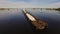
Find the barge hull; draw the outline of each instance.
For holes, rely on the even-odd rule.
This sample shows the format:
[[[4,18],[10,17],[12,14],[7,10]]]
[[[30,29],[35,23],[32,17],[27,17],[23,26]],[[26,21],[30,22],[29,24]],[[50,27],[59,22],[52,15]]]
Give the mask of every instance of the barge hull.
[[[27,10],[22,10],[24,14],[27,18],[29,20],[30,20],[33,26],[37,28],[36,29],[42,30],[46,28],[48,26],[47,22],[46,22],[43,20],[35,18],[32,14],[31,16],[31,13],[27,12]]]

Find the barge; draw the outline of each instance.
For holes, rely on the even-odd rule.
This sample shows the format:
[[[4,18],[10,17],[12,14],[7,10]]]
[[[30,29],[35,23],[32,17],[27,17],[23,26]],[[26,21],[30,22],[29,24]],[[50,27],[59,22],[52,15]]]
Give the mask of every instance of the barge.
[[[27,18],[30,22],[31,20],[32,25],[37,29],[42,30],[46,28],[47,28],[48,25],[46,21],[39,19],[35,18],[32,14],[31,16],[31,12],[30,14],[27,10],[24,9],[22,10],[24,14]]]

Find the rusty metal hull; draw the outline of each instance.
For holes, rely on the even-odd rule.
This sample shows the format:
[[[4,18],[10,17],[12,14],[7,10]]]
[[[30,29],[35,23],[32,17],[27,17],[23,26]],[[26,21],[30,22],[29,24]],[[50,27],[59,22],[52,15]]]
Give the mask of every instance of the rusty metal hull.
[[[45,29],[48,25],[47,22],[46,22],[43,20],[35,18],[33,15],[30,14],[32,13],[30,13],[25,10],[26,12],[25,14],[24,10],[22,10],[24,14],[27,18],[32,24],[35,28],[41,30]],[[29,19],[26,14],[27,12],[29,14],[36,19],[36,21],[29,20]]]

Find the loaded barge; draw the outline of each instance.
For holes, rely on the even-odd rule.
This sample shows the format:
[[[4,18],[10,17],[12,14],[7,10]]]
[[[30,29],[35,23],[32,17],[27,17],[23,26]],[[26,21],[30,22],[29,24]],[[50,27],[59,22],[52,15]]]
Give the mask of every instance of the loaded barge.
[[[35,18],[32,14],[31,16],[31,12],[30,14],[27,10],[24,9],[22,10],[25,16],[26,16],[29,21],[31,21],[32,25],[37,29],[42,30],[46,28],[47,28],[48,25],[47,22],[44,21],[40,19]]]

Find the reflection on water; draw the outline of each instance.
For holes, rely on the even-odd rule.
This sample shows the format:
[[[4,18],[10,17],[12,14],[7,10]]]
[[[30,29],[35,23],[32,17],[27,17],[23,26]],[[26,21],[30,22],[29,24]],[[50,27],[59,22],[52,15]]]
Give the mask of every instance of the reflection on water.
[[[17,33],[26,34],[24,33],[29,34],[30,33],[31,34],[35,34],[33,33],[38,34],[38,33],[41,34],[50,34],[48,33],[52,34],[56,34],[60,33],[60,12],[52,10],[36,10],[38,9],[35,10],[31,9],[27,9],[28,13],[29,12],[37,18],[39,19],[46,20],[44,21],[48,22],[48,29],[44,31],[40,32],[42,31],[37,31],[36,29],[32,30],[31,24],[28,24],[31,22],[28,22],[26,18],[22,12],[21,9],[15,10],[17,9],[13,10],[15,9],[12,10],[11,8],[8,12],[8,10],[0,10],[0,33]]]

